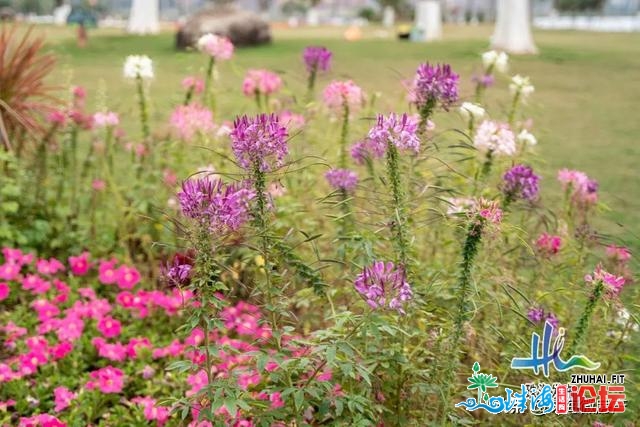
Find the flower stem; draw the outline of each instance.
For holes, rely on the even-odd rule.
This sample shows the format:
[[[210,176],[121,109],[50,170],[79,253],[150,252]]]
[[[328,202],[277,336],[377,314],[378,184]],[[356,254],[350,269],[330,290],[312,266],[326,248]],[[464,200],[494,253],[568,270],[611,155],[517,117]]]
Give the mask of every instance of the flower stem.
[[[340,163],[339,161],[340,168],[345,169],[347,166],[347,142],[349,130],[349,116],[350,112],[349,107],[346,101],[343,104],[343,113],[342,124],[339,148],[340,146]]]
[[[148,116],[147,105],[145,96],[144,89],[143,79],[138,75],[136,78],[138,97],[139,106],[141,123],[142,133],[145,143],[147,142],[150,136],[150,132],[148,120]]]
[[[581,317],[578,322],[575,334],[569,348],[569,354],[574,354],[581,342],[588,329],[590,319],[597,303],[604,291],[604,284],[600,279],[595,286],[593,292],[586,305]]]
[[[393,237],[398,255],[398,261],[407,272],[407,267],[409,244],[407,240],[406,222],[406,218],[404,202],[404,194],[402,187],[399,166],[399,154],[396,146],[389,140],[387,143],[387,174],[391,187],[393,200],[394,216],[391,220]]]
[[[207,68],[205,79],[205,85],[203,97],[203,104],[209,106],[212,112],[215,110],[215,97],[213,93],[213,86],[212,84],[215,65],[215,57],[210,57]]]
[[[314,66],[309,75],[308,82],[308,86],[307,99],[310,103],[313,99],[315,85],[317,74],[317,66]]]

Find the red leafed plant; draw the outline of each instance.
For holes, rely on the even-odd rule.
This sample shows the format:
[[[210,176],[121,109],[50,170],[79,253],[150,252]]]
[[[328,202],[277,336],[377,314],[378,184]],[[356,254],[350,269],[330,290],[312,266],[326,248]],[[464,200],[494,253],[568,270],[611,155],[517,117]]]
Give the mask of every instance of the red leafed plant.
[[[32,27],[23,32],[15,26],[1,26],[0,31],[0,143],[7,150],[15,150],[19,153],[23,150],[23,145],[28,138],[41,136],[44,130],[43,120],[47,113],[61,101],[51,94],[56,89],[45,82],[45,78],[54,69],[55,57],[49,53],[43,53],[44,38],[31,35]]]

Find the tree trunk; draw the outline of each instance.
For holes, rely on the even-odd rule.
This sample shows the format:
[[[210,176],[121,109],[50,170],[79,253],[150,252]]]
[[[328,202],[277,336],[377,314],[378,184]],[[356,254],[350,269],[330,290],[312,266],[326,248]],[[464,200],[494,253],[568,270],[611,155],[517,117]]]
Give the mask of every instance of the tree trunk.
[[[492,48],[508,52],[514,54],[529,54],[536,53],[537,49],[534,43],[531,31],[530,12],[530,2],[527,0],[498,0],[497,5],[497,14],[495,28],[491,41]]]
[[[129,33],[140,34],[144,34],[157,33],[159,30],[159,7],[158,0],[133,0],[132,2],[127,30]]]

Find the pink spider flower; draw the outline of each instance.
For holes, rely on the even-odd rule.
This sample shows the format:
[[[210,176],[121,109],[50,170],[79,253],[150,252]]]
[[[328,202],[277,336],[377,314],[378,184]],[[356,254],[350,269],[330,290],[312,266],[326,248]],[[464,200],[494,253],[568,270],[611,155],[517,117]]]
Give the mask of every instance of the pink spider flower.
[[[270,71],[262,69],[251,69],[247,71],[243,84],[243,92],[245,96],[252,97],[258,95],[268,96],[280,90],[282,83],[281,78],[276,74]]]
[[[327,85],[323,92],[323,99],[326,106],[332,111],[338,113],[342,113],[346,107],[351,112],[361,107],[365,101],[365,96],[363,90],[352,81],[348,80],[349,81],[333,81]]]
[[[213,116],[212,112],[206,108],[196,104],[189,104],[177,106],[172,113],[170,119],[170,125],[175,134],[184,141],[190,141],[198,135],[205,135],[213,131],[214,127]]]
[[[188,76],[183,79],[181,83],[184,90],[190,91],[191,90],[196,94],[201,94],[204,90],[204,81],[198,77],[192,76]]]
[[[229,60],[232,56],[234,51],[234,45],[228,38],[209,33],[200,37],[197,42],[197,47],[199,51],[219,61]]]
[[[562,245],[562,237],[555,235],[550,235],[546,233],[542,233],[536,241],[536,246],[539,252],[547,256],[554,255],[558,253]]]
[[[615,297],[619,295],[624,286],[626,281],[623,276],[617,276],[606,271],[601,267],[603,266],[599,264],[596,268],[592,274],[586,275],[584,279],[586,283],[591,283],[595,284],[601,282],[605,287],[607,295],[611,297]]]

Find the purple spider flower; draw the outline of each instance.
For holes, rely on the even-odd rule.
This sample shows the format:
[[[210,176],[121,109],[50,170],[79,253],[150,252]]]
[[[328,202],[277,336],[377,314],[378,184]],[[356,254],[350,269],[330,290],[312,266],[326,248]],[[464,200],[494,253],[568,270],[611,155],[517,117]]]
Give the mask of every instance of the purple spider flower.
[[[183,213],[186,217],[194,219],[204,225],[208,225],[211,231],[220,232],[234,231],[240,228],[249,218],[249,202],[254,195],[252,191],[244,186],[235,184],[226,184],[218,179],[206,178],[190,179],[182,183],[182,189],[177,195]]]
[[[520,198],[532,202],[538,198],[539,190],[539,176],[534,173],[532,168],[528,166],[519,164],[513,167],[506,172],[503,176],[502,190],[508,200],[512,200]]]
[[[439,103],[446,111],[458,98],[458,84],[459,76],[455,73],[453,73],[450,66],[446,64],[433,66],[428,63],[424,63],[418,67],[409,95],[409,100],[416,105],[419,109],[435,107]]]
[[[358,181],[358,177],[356,173],[350,170],[346,169],[334,169],[329,171],[324,175],[330,185],[335,189],[344,191],[348,193],[354,191],[357,185]]]
[[[485,88],[489,87],[493,85],[495,81],[495,78],[491,75],[482,75],[478,76],[476,75],[472,77],[472,82],[476,83]]]
[[[537,307],[535,307],[528,310],[527,316],[530,321],[537,324],[541,322],[543,320],[544,316],[544,312],[543,308]]]
[[[392,113],[386,117],[378,114],[376,126],[372,127],[368,134],[371,152],[382,153],[386,152],[386,148],[389,141],[395,145],[398,149],[405,150],[412,150],[418,153],[420,146],[420,141],[417,135],[418,125],[418,120],[414,116],[410,116],[406,114],[399,115]]]
[[[170,285],[178,286],[185,285],[189,283],[189,276],[193,266],[190,264],[183,263],[178,257],[175,257],[172,263],[169,263],[165,266],[163,268],[164,277]]]
[[[367,159],[381,158],[385,155],[386,146],[378,144],[373,142],[368,139],[364,139],[355,143],[351,146],[351,156],[357,165],[364,165],[367,161]]]
[[[251,119],[245,115],[235,119],[233,128],[230,134],[233,151],[241,167],[247,170],[257,167],[262,172],[266,172],[282,165],[288,152],[287,138],[288,134],[287,129],[280,124],[278,116],[274,114],[261,114]]]
[[[406,281],[406,274],[403,267],[398,267],[392,262],[375,261],[372,265],[365,267],[362,273],[357,276],[354,283],[354,287],[372,308],[379,308],[396,310],[401,314],[405,314],[404,307],[406,303],[412,299],[413,293],[410,285]]]
[[[322,46],[307,46],[303,52],[303,59],[308,72],[310,73],[314,73],[318,71],[328,71],[331,65],[332,52]]]

